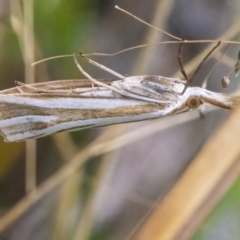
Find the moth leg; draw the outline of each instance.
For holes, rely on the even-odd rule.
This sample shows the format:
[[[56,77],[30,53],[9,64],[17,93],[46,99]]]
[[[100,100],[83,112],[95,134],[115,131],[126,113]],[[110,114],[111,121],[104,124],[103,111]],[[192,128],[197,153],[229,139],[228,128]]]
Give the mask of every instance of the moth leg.
[[[76,54],[73,54],[74,58],[74,61],[77,67],[83,75],[89,79],[94,85],[94,83],[98,86],[106,87],[107,88],[116,92],[118,92],[118,93],[123,95],[123,92],[120,90],[116,88],[106,84],[97,80],[93,78],[85,71],[83,69],[79,63],[78,63],[77,59]]]
[[[182,93],[183,95],[189,85],[191,84],[196,74],[205,62],[214,51],[220,46],[221,42],[222,41],[218,41],[218,42],[207,54],[200,63],[196,69],[191,77],[191,78],[188,79],[187,83],[186,83]]]
[[[42,94],[58,94],[62,95],[72,93],[72,92],[71,88],[68,92],[68,90],[59,91],[55,90],[51,90],[39,88],[31,86],[31,85],[16,81],[14,82],[20,86],[18,87],[17,88],[20,93],[31,93],[35,94],[33,93]]]
[[[182,75],[183,75],[186,80],[187,81],[188,81],[188,77],[183,65],[182,58],[182,54],[183,44],[185,43],[180,43],[179,49],[178,52],[178,60]]]
[[[71,95],[71,94],[75,95],[80,94],[74,89],[76,88],[70,87],[70,92],[67,94]]]
[[[214,51],[220,46],[221,42],[222,41],[218,41],[218,42],[207,54],[200,63],[190,79],[191,82],[192,80],[195,76],[196,74],[205,62]]]
[[[89,93],[94,97],[96,97],[96,93],[95,89],[96,89],[94,85],[94,83],[92,83],[92,91]],[[99,88],[99,86],[97,85],[98,90]]]
[[[20,87],[16,87],[19,92],[20,93],[24,93],[24,92]]]
[[[92,64],[101,69],[108,72],[117,77],[121,79],[123,79],[126,77],[114,71],[109,68],[107,68],[107,67],[96,62],[91,59],[86,57],[81,53],[80,52],[80,56],[85,60],[91,64]]]
[[[17,87],[20,92],[21,90],[21,94],[22,93],[26,92],[24,91],[24,87],[29,93],[29,91],[34,93],[38,92],[42,91],[40,92],[44,91],[43,89],[39,89],[31,86],[27,84],[17,81],[14,82],[20,87]]]
[[[135,99],[137,99],[150,102],[161,103],[169,103],[169,101],[164,101],[153,99],[148,97],[140,96],[136,94],[123,90],[120,89],[110,85],[108,85],[95,79],[89,75],[86,71],[85,72],[79,63],[78,63],[77,59],[76,54],[73,54],[74,58],[74,61],[77,67],[84,76],[88,78],[91,82],[96,84],[96,85],[104,87],[113,91],[117,93],[118,93],[123,96],[128,97]]]
[[[217,61],[208,74],[203,82],[201,87],[206,89],[208,84],[210,75],[211,75],[218,65],[229,48],[230,47],[230,43],[222,52],[220,56]]]

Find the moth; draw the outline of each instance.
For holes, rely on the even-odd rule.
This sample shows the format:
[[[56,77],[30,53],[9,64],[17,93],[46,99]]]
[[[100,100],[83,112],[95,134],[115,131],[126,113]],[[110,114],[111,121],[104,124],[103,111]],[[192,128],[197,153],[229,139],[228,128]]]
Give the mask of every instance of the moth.
[[[93,82],[89,79],[83,80],[62,80],[28,85],[22,84],[16,87],[6,90],[0,91],[0,133],[7,142],[19,141],[41,137],[62,131],[68,131],[109,125],[113,124],[131,122],[157,118],[168,115],[175,114],[197,108],[202,104],[207,103],[223,108],[231,109],[239,102],[240,98],[210,91],[199,87],[188,87],[182,95],[186,82],[176,78],[168,78],[160,76],[133,76],[113,81],[100,80],[98,86],[92,86]]]
[[[182,74],[187,80],[151,75],[126,77],[107,68],[82,55],[85,60],[115,75],[118,80],[98,80],[93,78],[83,70],[77,60],[76,55],[73,55],[75,63],[78,68],[87,79],[81,80],[61,80],[49,82],[31,84],[27,85],[20,82],[16,87],[0,91],[0,133],[6,142],[22,141],[27,139],[43,137],[58,132],[75,130],[109,125],[114,124],[131,122],[157,118],[169,115],[176,114],[198,108],[202,104],[207,103],[222,108],[231,109],[240,103],[240,97],[213,92],[201,87],[193,87],[189,86],[194,77],[189,78],[184,70],[180,55],[184,41],[180,41],[179,56],[179,62]],[[221,44],[217,41],[217,45],[207,54],[206,58]],[[204,61],[199,66],[193,75],[194,76]]]

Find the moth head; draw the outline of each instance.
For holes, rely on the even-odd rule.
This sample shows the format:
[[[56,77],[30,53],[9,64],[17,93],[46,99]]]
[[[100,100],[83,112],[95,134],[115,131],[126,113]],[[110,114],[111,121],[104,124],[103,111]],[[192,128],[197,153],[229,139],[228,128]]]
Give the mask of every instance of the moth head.
[[[199,107],[202,103],[201,99],[197,96],[190,96],[187,100],[186,105],[187,103],[187,106],[191,109],[195,109]]]

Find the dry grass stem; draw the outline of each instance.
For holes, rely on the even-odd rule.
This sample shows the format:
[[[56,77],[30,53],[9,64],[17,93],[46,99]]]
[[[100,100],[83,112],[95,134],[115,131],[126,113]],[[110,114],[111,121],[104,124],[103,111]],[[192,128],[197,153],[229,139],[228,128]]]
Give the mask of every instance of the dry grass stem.
[[[55,213],[52,224],[52,230],[51,239],[53,240],[57,239],[58,240],[63,240],[68,239],[71,234],[72,236],[72,233],[73,227],[68,223],[72,222],[72,211],[78,209],[80,196],[79,198],[79,191],[84,175],[84,173],[80,170],[81,171],[76,171],[67,178],[62,184],[60,191],[57,205]]]
[[[140,231],[137,239],[163,239],[167,240],[180,239],[187,239],[182,236],[187,232],[188,237],[193,234],[201,220],[203,220],[222,195],[236,178],[240,172],[240,165],[239,161],[240,151],[240,144],[238,140],[240,132],[239,124],[240,112],[240,107],[233,111],[230,117],[209,142],[204,146],[202,150],[197,156],[181,178],[174,187],[159,205],[153,214]],[[234,172],[234,173],[229,185],[229,172]],[[227,179],[228,183],[221,189],[223,181]],[[211,203],[211,207],[209,207],[209,203]],[[222,191],[217,191],[218,188]]]
[[[112,159],[112,153],[106,153],[101,159],[101,163],[96,174],[96,176],[91,182],[91,187],[87,202],[86,203],[83,210],[78,224],[74,236],[73,240],[82,240],[89,239],[93,230],[94,226],[95,214],[95,208],[97,199],[97,195],[101,186],[103,185],[106,176],[109,172],[111,167]],[[118,128],[116,132],[112,132],[112,136],[108,136],[114,138],[119,134],[118,133],[120,134],[122,128]]]
[[[34,83],[34,70],[31,66],[30,64],[34,61],[34,45],[33,14],[33,0],[24,0],[23,3],[23,53],[25,68],[25,83],[28,84]],[[36,186],[36,151],[37,149],[36,144],[36,140],[32,139],[26,142],[26,192],[29,193],[29,192],[34,190]]]
[[[53,138],[54,143],[58,150],[60,154],[63,161],[66,162],[67,162],[73,158],[73,156],[75,156],[79,150],[74,144],[70,137],[69,133],[65,132],[61,132],[61,133],[54,135],[52,135],[52,140]]]

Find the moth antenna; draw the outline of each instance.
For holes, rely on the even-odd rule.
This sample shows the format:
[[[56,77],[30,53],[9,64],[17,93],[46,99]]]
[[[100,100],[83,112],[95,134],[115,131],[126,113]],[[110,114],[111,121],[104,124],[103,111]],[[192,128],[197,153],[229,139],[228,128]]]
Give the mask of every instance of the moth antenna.
[[[103,65],[98,63],[98,62],[91,60],[93,59],[88,58],[81,53],[78,54],[84,59],[84,60],[97,67],[105,71],[110,73],[115,76],[116,76],[121,79],[123,79],[126,77],[122,75]]]
[[[40,63],[45,62],[51,60],[60,58],[73,57],[73,54],[69,54],[71,55],[60,55],[46,58],[32,63],[31,66],[34,66]]]
[[[113,53],[108,54],[104,53],[90,53],[82,54],[82,56],[113,56],[129,51],[136,49],[143,48],[150,46],[158,45],[163,44],[169,44],[188,43],[214,43],[219,41],[217,40],[208,40],[210,39],[204,40],[184,40],[169,33],[165,31],[150,24],[125,10],[116,5],[115,8],[125,13],[143,23],[148,26],[165,34],[176,40],[174,41],[161,41],[153,43],[139,45],[124,49],[120,51]],[[74,55],[71,54],[67,55],[63,55],[55,56],[43,59],[35,62],[30,65],[34,66],[40,63],[58,58],[73,57],[73,56]],[[221,40],[221,43],[238,44],[240,44],[240,42],[236,41]]]
[[[216,43],[220,41],[218,40],[211,40],[208,39],[204,40],[181,40],[175,41],[161,41],[153,43],[138,45],[124,49],[114,53],[97,53],[99,52],[91,53],[82,53],[82,56],[104,56],[108,57],[115,56],[122,53],[133,50],[142,48],[164,44],[177,44],[181,43],[188,44],[209,43]],[[233,44],[240,45],[240,42],[236,41],[221,40],[221,43],[224,44]]]
[[[204,80],[202,84],[202,88],[207,88],[208,83],[210,75],[211,75],[218,65],[227,51],[230,47],[230,45],[228,45],[221,54],[221,55],[217,61],[208,74]]]
[[[145,44],[137,45],[132,47],[126,48],[117,52],[113,53],[87,53],[83,54],[82,52],[82,56],[113,56],[129,51],[141,48],[152,46],[158,45],[162,43],[163,42],[156,42],[158,43],[153,43]],[[178,41],[175,42],[178,43]]]
[[[148,26],[165,34],[173,38],[174,39],[179,40],[181,41],[182,39],[171,34],[165,31],[150,24],[134,15],[127,11],[121,8],[116,5],[115,4],[115,8],[132,17],[143,23]]]

